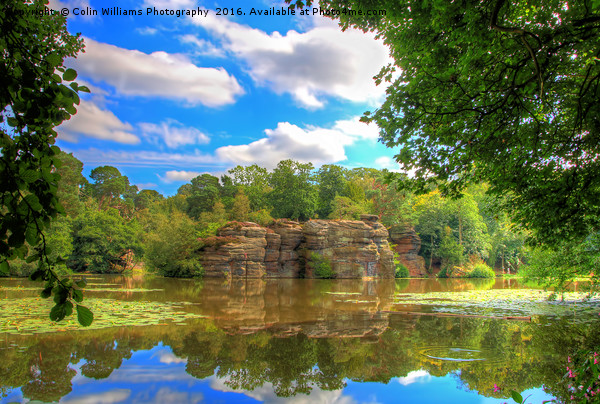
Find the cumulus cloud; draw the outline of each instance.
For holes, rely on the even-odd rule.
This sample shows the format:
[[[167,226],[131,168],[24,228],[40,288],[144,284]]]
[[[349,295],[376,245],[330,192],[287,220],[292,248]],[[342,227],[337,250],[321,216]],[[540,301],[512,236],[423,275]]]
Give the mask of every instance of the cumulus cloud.
[[[373,139],[377,137],[372,128],[354,118],[355,119],[337,121],[331,129],[311,126],[305,128],[286,122],[279,123],[275,129],[269,129],[265,130],[266,137],[246,145],[225,146],[217,149],[215,153],[219,160],[233,162],[237,164],[257,164],[271,169],[280,161],[286,159],[292,159],[302,162],[311,162],[318,165],[342,161],[347,159],[345,152],[345,147],[354,144],[357,140],[366,139]]]
[[[86,52],[79,55],[77,59],[70,60],[69,65],[73,67],[82,75],[97,81],[102,81],[112,86],[119,92],[126,95],[141,96],[153,96],[176,100],[183,100],[189,105],[202,104],[209,107],[217,107],[235,102],[236,96],[243,94],[243,90],[235,78],[227,73],[224,68],[205,68],[194,65],[187,56],[179,54],[172,54],[161,51],[147,54],[137,50],[129,50],[108,44],[98,42],[89,38],[84,38],[86,45]]]
[[[375,104],[381,101],[385,94],[385,88],[376,86],[372,78],[385,65],[391,61],[388,49],[382,42],[375,39],[373,34],[351,29],[342,32],[335,23],[322,22],[306,32],[300,33],[292,30],[283,35],[278,32],[268,34],[261,30],[237,23],[227,18],[211,16],[207,18],[192,18],[194,22],[207,30],[221,40],[225,49],[247,64],[249,74],[256,83],[270,87],[276,93],[290,93],[303,107],[316,108],[324,106],[324,96],[332,96],[356,102],[367,102]]]
[[[206,144],[210,142],[209,137],[197,129],[190,127],[186,127],[178,121],[172,119],[168,119],[159,124],[147,123],[142,123],[139,125],[146,139],[152,143],[158,143],[159,140],[163,142],[170,148],[175,148],[189,145]]]
[[[106,109],[99,107],[95,102],[91,101],[82,100],[78,108],[77,114],[70,119],[57,127],[58,138],[60,139],[72,142],[77,142],[81,136],[86,136],[94,138],[128,144],[136,144],[140,142],[140,139],[132,133],[133,127],[128,123],[123,122],[112,112]]]
[[[201,174],[200,172],[180,170],[182,171],[172,170],[166,172],[164,177],[159,177],[165,182],[188,182]]]

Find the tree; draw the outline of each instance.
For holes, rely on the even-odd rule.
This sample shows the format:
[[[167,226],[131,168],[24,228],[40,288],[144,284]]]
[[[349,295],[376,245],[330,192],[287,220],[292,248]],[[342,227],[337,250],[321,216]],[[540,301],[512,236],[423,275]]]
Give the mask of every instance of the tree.
[[[51,320],[59,320],[72,313],[75,304],[80,322],[88,326],[93,318],[90,311],[81,305],[83,281],[76,285],[69,280],[59,278],[47,253],[44,231],[49,225],[51,219],[64,211],[57,198],[57,184],[61,176],[54,169],[61,165],[56,157],[60,149],[53,145],[56,137],[55,127],[76,113],[76,107],[79,103],[78,91],[90,92],[87,88],[74,82],[77,75],[74,69],[66,69],[63,64],[64,57],[74,57],[84,47],[81,38],[69,34],[66,27],[66,18],[58,14],[43,15],[46,2],[36,0],[32,2],[10,1],[0,9],[0,48],[3,54],[0,64],[0,216],[0,271],[7,273],[10,259],[25,258],[28,254],[26,242],[37,250],[28,259],[38,261],[38,270],[31,275],[31,279],[46,281],[43,297],[54,295],[55,305],[50,313]]]
[[[58,183],[57,195],[60,202],[64,208],[67,216],[76,217],[83,206],[81,199],[82,189],[89,183],[82,174],[83,167],[83,163],[72,155],[61,151],[57,156],[61,163],[59,168],[55,169],[61,177]]]
[[[92,194],[98,201],[98,207],[100,210],[112,207],[117,208],[123,217],[131,218],[134,208],[134,200],[137,194],[138,189],[136,185],[131,185],[127,176],[122,175],[117,168],[110,166],[101,166],[92,170],[90,177],[95,182],[88,185]]]
[[[215,204],[219,199],[221,185],[218,178],[208,174],[203,174],[196,177],[191,180],[191,186],[183,189],[183,185],[180,189],[184,192],[188,193],[187,204],[187,212],[190,217],[194,218],[198,218],[201,213],[210,211]]]
[[[377,83],[389,81],[386,100],[380,108],[365,115],[364,120],[379,125],[382,139],[389,148],[400,148],[396,158],[405,170],[414,172],[414,177],[402,181],[403,187],[426,193],[430,184],[438,185],[444,194],[457,196],[469,182],[488,182],[490,195],[507,195],[505,207],[513,219],[532,230],[532,236],[539,242],[556,244],[563,240],[582,239],[600,226],[600,66],[598,61],[600,45],[600,0],[584,0],[574,3],[563,0],[535,0],[524,2],[509,2],[505,0],[420,1],[404,3],[393,0],[321,0],[322,8],[353,10],[336,16],[343,28],[354,27],[376,33],[390,49],[394,62],[383,68],[376,78]],[[366,12],[385,9],[385,13]]]
[[[237,166],[227,172],[231,175],[231,177],[233,184],[243,188],[249,199],[252,211],[258,211],[264,209],[271,209],[267,196],[271,189],[269,185],[270,175],[266,169],[255,164],[250,166]]]
[[[240,190],[235,197],[232,208],[231,213],[231,219],[237,221],[247,221],[250,213],[251,212],[249,198],[245,194],[243,190]]]
[[[332,203],[336,196],[346,196],[344,194],[346,182],[344,175],[346,169],[340,166],[334,165],[323,165],[317,172],[316,177],[318,184],[318,204],[317,213],[320,218],[327,218],[332,211]]]
[[[139,256],[143,251],[139,236],[139,224],[135,221],[126,221],[120,216],[119,211],[114,208],[109,208],[105,210],[100,210],[89,208],[73,221],[73,251],[68,261],[68,266],[76,272],[87,271],[97,273],[118,273],[128,269],[129,261],[126,256],[132,253]]]
[[[175,277],[185,277],[202,276],[203,270],[200,261],[200,255],[199,251],[201,244],[198,240],[196,235],[197,231],[196,226],[193,221],[186,215],[180,212],[175,211],[170,216],[162,215],[158,217],[156,230],[150,234],[147,244],[146,261],[150,268],[156,270],[160,275]]]
[[[311,171],[314,169],[312,163],[302,163],[287,159],[279,162],[277,166],[273,171],[271,175],[271,185],[273,189],[269,195],[269,197],[274,208],[272,213],[274,217],[283,218],[288,218],[296,220],[308,220],[315,212],[317,200],[317,191],[315,187],[311,182],[312,178]]]

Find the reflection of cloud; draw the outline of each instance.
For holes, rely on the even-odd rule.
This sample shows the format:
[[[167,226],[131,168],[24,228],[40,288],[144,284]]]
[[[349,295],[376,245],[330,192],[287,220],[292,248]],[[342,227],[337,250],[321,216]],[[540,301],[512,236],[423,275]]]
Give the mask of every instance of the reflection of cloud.
[[[101,393],[97,393],[84,395],[77,397],[71,399],[61,400],[62,403],[75,404],[87,404],[91,403],[102,404],[109,404],[121,402],[129,398],[131,394],[131,390],[127,389],[116,389]]]
[[[134,384],[149,383],[159,383],[174,381],[178,381],[193,380],[194,378],[185,371],[185,367],[181,365],[159,366],[129,365],[125,364],[113,372],[109,378],[111,382],[117,381]]]
[[[145,397],[144,400],[136,400],[137,402],[161,404],[166,403],[198,403],[203,401],[204,396],[200,392],[176,391],[172,390],[168,387],[163,387],[158,390],[152,399],[148,400]]]
[[[412,371],[407,374],[407,376],[398,378],[398,382],[402,385],[406,386],[415,383],[426,383],[430,381],[432,377],[426,370],[420,369],[422,370]]]
[[[160,363],[170,364],[175,363],[187,363],[187,358],[182,358],[178,357],[174,354],[168,349],[162,349],[155,353],[151,358],[158,357]]]
[[[288,403],[297,404],[327,403],[346,404],[354,404],[355,400],[351,397],[342,395],[343,390],[325,391],[316,386],[312,386],[311,392],[307,395],[301,394],[291,397],[279,397],[276,395],[272,384],[267,382],[251,391],[245,391],[235,390],[226,385],[227,378],[218,378],[214,375],[206,379],[210,381],[210,387],[214,390],[226,392],[236,392],[240,393],[264,403],[271,404]]]

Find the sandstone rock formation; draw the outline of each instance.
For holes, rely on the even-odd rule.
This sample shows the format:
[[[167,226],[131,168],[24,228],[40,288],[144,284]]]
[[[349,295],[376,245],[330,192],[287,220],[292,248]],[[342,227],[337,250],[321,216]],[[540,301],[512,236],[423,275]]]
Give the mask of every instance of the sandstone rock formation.
[[[421,239],[412,227],[395,226],[390,229],[390,239],[393,245],[395,245],[394,250],[398,255],[400,262],[406,266],[411,277],[427,277],[425,266],[424,258],[418,255],[421,245]]]
[[[219,230],[217,237],[212,239],[208,246],[204,248],[202,263],[207,277],[242,277],[251,278],[274,277],[314,277],[310,254],[316,253],[325,258],[330,264],[337,278],[356,278],[369,277],[394,278],[393,256],[388,243],[388,230],[372,215],[362,215],[360,221],[350,221],[312,220],[302,224],[289,220],[280,220],[266,228],[250,222],[232,222]]]

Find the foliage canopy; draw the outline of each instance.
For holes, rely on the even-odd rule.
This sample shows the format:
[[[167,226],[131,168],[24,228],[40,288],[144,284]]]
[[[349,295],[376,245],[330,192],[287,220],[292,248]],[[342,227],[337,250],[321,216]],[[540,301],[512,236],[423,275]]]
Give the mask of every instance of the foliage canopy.
[[[70,280],[60,279],[52,267],[43,230],[49,226],[51,218],[64,211],[57,196],[60,174],[55,170],[61,165],[57,156],[60,149],[53,145],[56,137],[55,127],[75,114],[79,100],[78,91],[90,91],[73,81],[77,76],[76,70],[64,68],[63,61],[65,57],[74,57],[83,47],[83,41],[77,36],[70,35],[66,28],[66,19],[58,14],[44,15],[45,2],[37,0],[32,2],[10,1],[0,9],[0,47],[2,54],[0,61],[0,201],[0,272],[8,272],[10,260],[27,258],[28,262],[39,261],[38,269],[30,278],[47,281],[42,297],[54,296],[55,305],[50,312],[51,320],[59,320],[72,313],[75,302],[79,320],[84,326],[92,322],[91,312],[81,304],[83,282],[76,285]],[[29,246],[35,247],[35,252],[28,255]]]
[[[515,3],[504,0],[465,0],[449,2],[444,0],[398,2],[394,0],[321,0],[319,6],[330,9],[362,11],[362,15],[343,12],[337,17],[343,29],[352,27],[375,32],[389,47],[394,63],[384,67],[376,78],[376,82],[390,81],[386,101],[373,113],[366,112],[364,119],[379,125],[382,139],[389,148],[400,148],[396,158],[405,170],[416,173],[414,179],[405,179],[402,186],[425,193],[435,184],[445,194],[458,196],[468,183],[488,182],[490,194],[504,197],[503,204],[517,221],[531,229],[536,241],[555,244],[565,239],[583,238],[600,223],[600,92],[600,0],[536,0]],[[372,10],[385,10],[385,15],[366,13]],[[304,6],[306,2],[298,1],[295,6]]]

